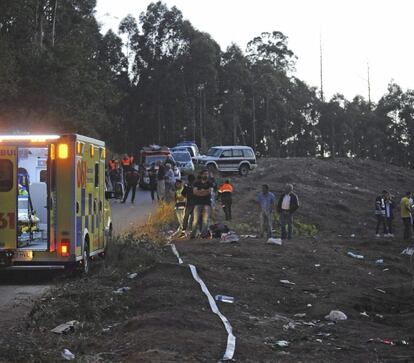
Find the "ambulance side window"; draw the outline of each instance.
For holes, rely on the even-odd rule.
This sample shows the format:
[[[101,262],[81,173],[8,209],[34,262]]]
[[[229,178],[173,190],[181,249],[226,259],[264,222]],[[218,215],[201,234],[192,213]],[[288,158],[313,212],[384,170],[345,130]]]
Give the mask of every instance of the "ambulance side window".
[[[46,183],[47,181],[47,170],[41,170],[40,173],[40,182]]]
[[[99,163],[96,163],[95,166],[95,187],[99,187]]]
[[[13,187],[13,165],[11,161],[9,160],[0,159],[0,192],[6,192],[10,191]]]

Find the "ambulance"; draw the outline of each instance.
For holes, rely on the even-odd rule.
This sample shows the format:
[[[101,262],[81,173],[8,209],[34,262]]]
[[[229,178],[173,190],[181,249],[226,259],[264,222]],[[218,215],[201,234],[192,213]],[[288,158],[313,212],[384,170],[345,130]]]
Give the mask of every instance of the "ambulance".
[[[112,224],[109,201],[113,194],[106,191],[105,179],[105,168],[106,150],[104,142],[91,138],[75,134],[61,135],[0,135],[0,269],[61,269],[80,265],[85,273],[89,271],[91,259],[99,255],[103,256],[107,245],[112,235]]]

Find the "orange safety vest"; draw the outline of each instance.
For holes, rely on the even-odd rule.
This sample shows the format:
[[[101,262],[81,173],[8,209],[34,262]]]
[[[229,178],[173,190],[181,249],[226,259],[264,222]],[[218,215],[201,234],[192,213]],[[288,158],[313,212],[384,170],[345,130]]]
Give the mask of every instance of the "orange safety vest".
[[[227,192],[232,193],[233,191],[233,187],[232,185],[228,183],[225,183],[220,186],[218,191],[220,192],[218,193],[225,193]]]
[[[121,161],[124,166],[131,166],[133,163],[134,158],[131,156],[132,157],[125,158],[124,157]]]

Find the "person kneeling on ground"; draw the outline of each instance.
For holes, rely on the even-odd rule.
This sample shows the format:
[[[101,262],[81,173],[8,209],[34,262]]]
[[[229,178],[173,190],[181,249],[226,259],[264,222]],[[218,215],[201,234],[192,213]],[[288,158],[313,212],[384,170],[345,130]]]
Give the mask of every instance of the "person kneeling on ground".
[[[185,232],[183,227],[184,215],[185,215],[186,199],[184,195],[183,196],[184,187],[182,181],[178,179],[175,184],[175,209],[177,218],[179,225],[177,232],[180,236],[181,237]]]
[[[196,237],[199,225],[199,221],[201,218],[201,229],[200,233],[202,238],[207,238],[209,234],[208,230],[210,217],[211,213],[211,191],[213,187],[209,180],[209,175],[208,170],[203,170],[200,174],[200,179],[195,182],[193,190],[194,198],[194,207],[192,227],[191,237],[192,239]]]
[[[375,201],[375,214],[377,219],[376,232],[376,237],[380,237],[380,236],[379,232],[382,224],[384,237],[388,235],[388,232],[386,222],[386,207],[385,202],[386,204],[387,190],[383,190],[381,195],[377,196],[376,200]]]
[[[232,217],[231,209],[232,205],[232,199],[233,187],[228,179],[227,181],[226,179],[225,183],[220,186],[218,190],[219,196],[221,203],[221,205],[225,214],[225,219],[226,221],[230,221]]]
[[[126,181],[126,190],[123,201],[120,203],[125,203],[128,197],[130,191],[132,190],[132,192],[131,203],[135,203],[134,202],[136,191],[137,186],[139,182],[139,175],[138,171],[133,168],[132,169],[126,172],[126,177],[125,175]]]
[[[285,193],[279,198],[278,203],[277,210],[280,216],[281,234],[281,239],[292,239],[293,227],[293,214],[299,207],[299,203],[297,195],[293,193],[293,185],[287,184],[285,189]],[[285,230],[287,226],[287,231]]]
[[[257,198],[257,202],[259,203],[260,207],[260,237],[264,237],[265,232],[267,234],[267,238],[271,238],[272,236],[273,213],[275,202],[275,195],[269,191],[269,186],[265,183],[262,187],[262,192],[260,192]]]
[[[402,199],[400,204],[401,216],[403,222],[404,228],[404,238],[405,242],[410,240],[411,230],[411,220],[412,216],[411,212],[412,212],[410,200],[411,196],[411,192],[407,192],[405,196]]]

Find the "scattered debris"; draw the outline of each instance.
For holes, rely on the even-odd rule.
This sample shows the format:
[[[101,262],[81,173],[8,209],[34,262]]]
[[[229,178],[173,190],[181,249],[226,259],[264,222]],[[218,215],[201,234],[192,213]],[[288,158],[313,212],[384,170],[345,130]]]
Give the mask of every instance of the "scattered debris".
[[[215,298],[216,301],[219,301],[227,303],[234,303],[234,297],[222,295],[216,295]]]
[[[75,331],[75,327],[79,325],[80,324],[79,321],[73,320],[74,321],[69,321],[63,324],[58,325],[58,326],[51,330],[51,332],[58,334],[67,334]]]
[[[321,332],[316,334],[318,336],[322,336],[327,337],[331,336],[331,333],[325,333]]]
[[[114,294],[121,295],[130,290],[132,288],[128,287],[122,287],[118,289],[113,291]]]
[[[310,304],[307,304],[308,309],[309,308],[312,307],[312,304],[308,303]]]
[[[404,255],[412,256],[414,253],[414,247],[408,247],[402,251],[401,254]]]
[[[368,312],[363,311],[365,312],[361,312],[360,315],[365,317],[369,317],[370,316],[366,313]]]
[[[285,330],[294,329],[296,328],[296,324],[293,322],[289,322],[289,323],[284,325],[283,328]]]
[[[284,348],[289,346],[289,342],[284,340],[280,340],[276,342],[275,345],[279,347]]]
[[[302,318],[306,317],[306,313],[298,313],[294,315],[295,317]]]
[[[380,265],[384,263],[384,260],[383,259],[379,259],[375,261],[375,264]]]
[[[321,339],[316,339],[316,342],[322,343],[324,341]]]
[[[223,243],[232,243],[237,242],[240,240],[239,236],[235,233],[231,231],[227,233],[222,233],[221,235],[220,242]]]
[[[280,280],[280,283],[287,285],[296,285],[295,283],[288,280]]]
[[[376,317],[382,319],[384,318],[384,316],[380,314],[375,314]]]
[[[375,290],[381,293],[386,294],[386,291],[378,288],[375,288]]]
[[[389,268],[386,268],[382,270],[384,272],[389,271]]]
[[[336,322],[338,321],[342,321],[347,320],[347,316],[341,311],[337,310],[333,310],[328,314],[330,315],[325,316],[325,319]]]
[[[70,351],[68,349],[64,349],[61,354],[61,355],[64,360],[69,360],[67,361],[73,360],[75,359],[75,355]]]
[[[313,265],[316,267],[320,267],[322,265],[318,264]]]
[[[349,237],[354,238],[357,236],[355,234],[350,234],[352,235]]]
[[[132,273],[127,276],[129,279],[133,279],[137,277],[138,275],[138,273]]]
[[[269,238],[266,243],[271,244],[278,245],[282,245],[282,240],[279,238]]]
[[[252,235],[246,234],[248,235],[242,235],[239,237],[244,238],[257,238],[257,235]]]
[[[357,259],[364,259],[364,256],[362,255],[354,254],[354,253],[350,251],[346,253],[348,254],[347,255],[350,257]]]
[[[394,341],[388,339],[374,338],[376,339],[372,338],[368,340],[368,343],[374,342],[378,342],[384,344],[393,346],[396,345]]]

